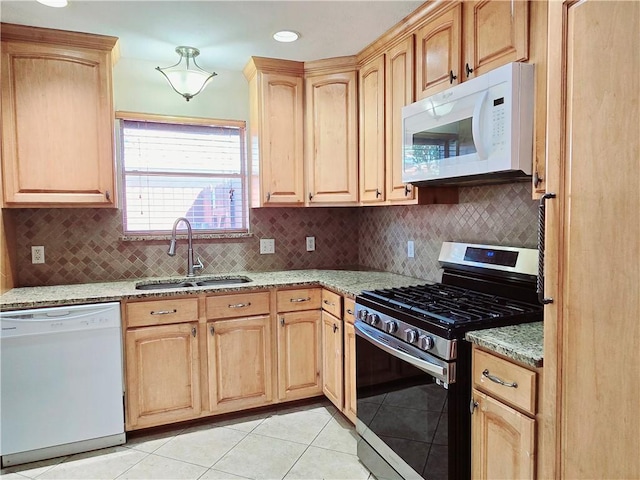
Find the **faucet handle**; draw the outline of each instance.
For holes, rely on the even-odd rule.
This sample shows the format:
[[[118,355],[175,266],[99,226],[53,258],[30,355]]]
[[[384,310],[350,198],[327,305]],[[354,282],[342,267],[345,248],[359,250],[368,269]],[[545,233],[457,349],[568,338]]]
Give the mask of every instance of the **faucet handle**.
[[[201,259],[197,254],[193,255],[195,256],[193,268],[195,271],[196,269],[200,270],[204,268],[204,264],[203,264]]]

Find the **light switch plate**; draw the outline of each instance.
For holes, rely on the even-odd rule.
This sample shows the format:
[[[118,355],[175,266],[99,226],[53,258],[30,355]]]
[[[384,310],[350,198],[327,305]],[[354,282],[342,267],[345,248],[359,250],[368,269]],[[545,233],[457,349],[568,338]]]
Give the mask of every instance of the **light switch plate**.
[[[409,240],[407,243],[407,257],[410,258],[414,258],[415,254],[414,245],[414,241]]]
[[[260,239],[260,254],[274,254],[275,252],[275,240],[273,239]]]
[[[308,252],[315,251],[315,237],[313,236],[307,236],[306,239],[306,249]]]

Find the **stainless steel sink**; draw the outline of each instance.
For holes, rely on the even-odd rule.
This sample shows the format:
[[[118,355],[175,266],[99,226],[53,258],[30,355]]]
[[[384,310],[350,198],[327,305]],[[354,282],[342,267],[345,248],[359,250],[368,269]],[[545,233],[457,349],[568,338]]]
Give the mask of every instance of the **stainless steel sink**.
[[[237,276],[235,277],[222,277],[197,280],[196,279],[187,281],[182,280],[158,282],[150,281],[138,283],[135,287],[138,290],[176,289],[177,288],[193,288],[201,286],[217,286],[234,285],[248,283],[252,281],[250,278]]]
[[[196,286],[207,286],[228,285],[241,284],[251,282],[252,280],[246,277],[232,277],[230,278],[219,278],[200,281],[196,282]]]

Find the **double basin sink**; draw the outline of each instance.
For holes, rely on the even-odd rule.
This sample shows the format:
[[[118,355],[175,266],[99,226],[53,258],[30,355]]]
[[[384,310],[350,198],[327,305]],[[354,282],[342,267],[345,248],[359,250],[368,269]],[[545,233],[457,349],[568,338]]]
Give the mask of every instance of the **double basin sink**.
[[[177,288],[192,288],[206,286],[229,286],[248,283],[252,281],[250,278],[246,277],[237,276],[235,277],[223,277],[204,279],[199,280],[195,279],[184,280],[184,279],[164,281],[146,281],[136,284],[135,288],[138,290],[176,289]]]

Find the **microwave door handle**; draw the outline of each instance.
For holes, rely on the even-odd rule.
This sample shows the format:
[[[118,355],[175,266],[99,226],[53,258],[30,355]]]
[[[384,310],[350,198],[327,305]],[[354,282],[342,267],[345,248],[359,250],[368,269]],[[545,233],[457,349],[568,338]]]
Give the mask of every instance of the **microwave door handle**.
[[[487,97],[488,95],[488,91],[484,91],[476,103],[473,113],[472,120],[472,134],[478,157],[482,160],[486,160],[488,157],[482,140],[481,121],[481,113]]]

